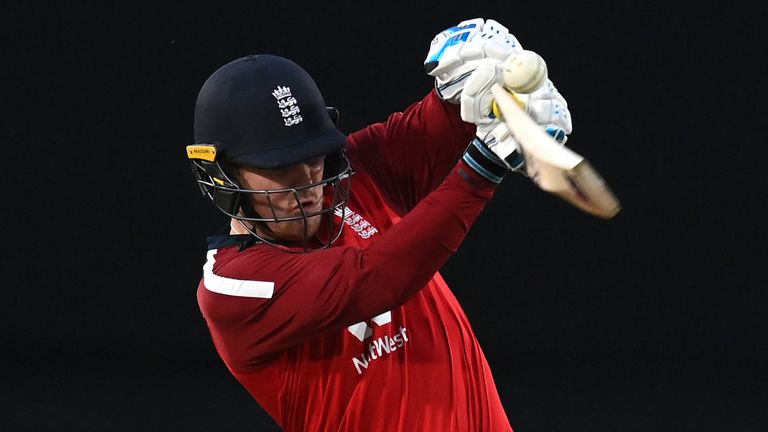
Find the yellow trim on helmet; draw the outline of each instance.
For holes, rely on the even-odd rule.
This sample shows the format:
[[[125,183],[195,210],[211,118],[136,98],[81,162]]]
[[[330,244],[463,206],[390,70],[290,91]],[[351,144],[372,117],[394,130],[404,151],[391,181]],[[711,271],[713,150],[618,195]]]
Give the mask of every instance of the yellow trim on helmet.
[[[197,159],[204,160],[210,162],[215,162],[216,158],[217,151],[215,146],[211,145],[203,144],[197,144],[195,145],[189,145],[186,147],[187,151],[187,155],[189,159]]]

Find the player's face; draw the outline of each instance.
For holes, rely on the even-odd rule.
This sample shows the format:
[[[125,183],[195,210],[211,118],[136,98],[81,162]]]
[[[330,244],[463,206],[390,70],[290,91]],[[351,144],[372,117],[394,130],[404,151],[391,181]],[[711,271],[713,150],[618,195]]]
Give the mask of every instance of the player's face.
[[[243,188],[255,190],[266,190],[296,188],[309,184],[316,184],[322,180],[324,168],[324,156],[284,168],[272,170],[249,168],[243,167],[238,169],[238,176]],[[315,213],[321,210],[323,202],[323,186],[319,185],[297,191],[298,196],[292,192],[278,193],[268,195],[260,194],[249,194],[253,208],[262,217],[273,217],[273,213],[278,218],[302,216],[302,207],[305,214]],[[282,240],[295,241],[300,241],[304,239],[304,218],[294,220],[278,222],[268,222],[267,226],[273,233],[258,233],[269,237],[277,237]],[[307,238],[312,237],[318,230],[321,220],[321,215],[307,218]]]

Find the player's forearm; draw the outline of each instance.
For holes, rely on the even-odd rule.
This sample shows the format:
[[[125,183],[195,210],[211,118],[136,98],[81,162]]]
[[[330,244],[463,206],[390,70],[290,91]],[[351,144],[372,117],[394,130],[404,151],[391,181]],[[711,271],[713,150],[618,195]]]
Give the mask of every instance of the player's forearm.
[[[349,282],[356,287],[355,304],[350,308],[364,317],[402,304],[428,282],[452,254],[454,254],[494,191],[496,186],[481,177],[461,160],[440,186],[423,200],[403,219],[367,248],[358,252],[353,277]]]
[[[462,121],[457,106],[441,100],[433,91],[421,101],[410,106],[404,112],[392,114],[386,122],[373,125],[350,136],[348,150],[355,169],[365,172],[375,180],[392,207],[401,215],[405,214],[423,198],[438,186],[449,172],[474,135],[475,126]]]

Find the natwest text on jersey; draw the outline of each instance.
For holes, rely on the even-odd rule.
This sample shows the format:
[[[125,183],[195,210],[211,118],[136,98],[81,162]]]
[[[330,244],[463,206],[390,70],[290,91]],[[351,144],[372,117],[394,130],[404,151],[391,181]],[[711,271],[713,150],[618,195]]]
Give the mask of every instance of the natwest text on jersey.
[[[364,352],[359,356],[352,359],[353,364],[359,374],[363,374],[363,369],[367,369],[370,363],[375,360],[380,358],[384,355],[390,354],[403,346],[409,339],[406,333],[407,329],[401,326],[397,334],[391,337],[387,335],[375,339],[369,344],[367,352]]]

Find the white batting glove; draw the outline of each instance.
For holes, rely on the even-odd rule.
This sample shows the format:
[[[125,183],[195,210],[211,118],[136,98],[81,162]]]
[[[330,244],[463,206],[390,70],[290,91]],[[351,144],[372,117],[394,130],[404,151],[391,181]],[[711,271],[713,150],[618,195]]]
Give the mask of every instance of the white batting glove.
[[[503,121],[499,119],[497,119],[489,123],[477,126],[476,138],[480,141],[472,143],[477,146],[483,145],[497,157],[498,164],[504,166],[507,170],[525,172],[525,159],[520,146]]]
[[[474,153],[478,151],[484,155],[484,159],[492,162],[497,166],[505,170],[518,172],[528,176],[524,152],[504,122],[500,119],[496,119],[488,123],[477,126],[476,139],[471,143],[476,149]],[[567,138],[563,129],[556,127],[547,127],[546,132],[553,136],[559,143],[563,144]],[[474,152],[467,152],[464,157],[465,161],[471,164],[471,158]]]
[[[503,82],[500,64],[492,61],[480,62],[476,69],[466,81],[461,97],[461,115],[463,120],[477,125],[477,139],[473,144],[476,148],[489,150],[496,158],[496,162],[510,170],[526,174],[525,160],[522,150],[504,122],[494,116],[491,110],[493,96],[490,89],[493,84]],[[551,81],[547,80],[541,87],[530,94],[516,94],[517,98],[523,105],[529,116],[559,142],[563,145],[572,131],[572,122],[565,98],[557,90]]]
[[[486,59],[492,59],[499,64],[512,53],[521,51],[522,47],[515,37],[509,33],[508,29],[496,21],[491,19],[485,20],[478,18],[464,21],[437,34],[432,41],[430,49],[424,62],[426,72],[430,75],[435,77],[435,87],[438,93],[444,100],[454,103],[459,103],[460,97],[465,81],[480,62]]]
[[[525,105],[525,110],[532,119],[544,127],[546,131],[562,144],[566,142],[568,136],[572,131],[572,120],[568,105],[565,99],[549,78],[544,85],[529,95],[522,94],[518,94],[518,99]]]
[[[496,120],[491,111],[493,96],[490,90],[495,83],[503,84],[503,76],[500,64],[492,60],[480,61],[474,72],[467,78],[461,97],[461,105],[460,110],[462,119],[467,122],[473,123],[479,126],[488,124]],[[528,95],[522,94],[517,94],[518,99],[523,103],[525,110],[534,121],[541,125],[553,136],[563,144],[572,130],[572,121],[567,102],[551,81],[547,80],[541,87]]]

